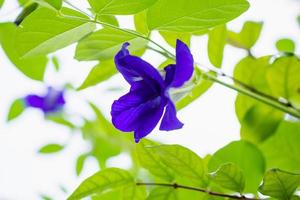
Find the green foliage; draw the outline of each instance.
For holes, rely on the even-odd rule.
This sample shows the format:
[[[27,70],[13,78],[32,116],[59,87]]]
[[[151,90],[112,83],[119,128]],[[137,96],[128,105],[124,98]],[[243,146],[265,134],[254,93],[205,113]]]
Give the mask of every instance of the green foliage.
[[[179,199],[175,190],[174,189],[174,188],[157,187],[157,188],[152,189],[148,197],[147,196],[147,200],[177,200]]]
[[[52,63],[56,71],[59,71],[60,66],[59,65],[59,61],[57,57],[55,56],[53,56],[51,60],[52,60]]]
[[[118,51],[119,51],[121,47],[125,42],[129,42],[131,44],[129,48],[130,52],[135,52],[146,47],[147,41],[135,35],[119,30],[106,27],[89,35],[89,36],[80,41],[78,45],[77,45],[75,57],[76,59],[81,61],[86,60],[84,61],[91,60],[100,60],[98,59],[104,60],[113,58]]]
[[[4,0],[0,0],[0,10],[2,6],[4,4]]]
[[[97,17],[100,22],[104,22],[115,26],[118,27],[119,25],[119,23],[116,17],[115,16],[107,15],[102,15]]]
[[[23,99],[16,99],[11,105],[9,112],[8,111],[7,121],[9,121],[13,120],[22,114],[25,108]]]
[[[63,1],[61,0],[33,0],[43,6],[56,9],[56,10],[60,10],[62,6]]]
[[[79,200],[85,197],[93,195],[97,193],[99,194],[111,190],[115,189],[124,188],[124,187],[134,183],[134,180],[132,176],[126,171],[121,169],[115,168],[107,168],[109,169],[104,169],[91,176],[82,182],[77,188],[71,195],[68,199],[69,200],[74,200],[78,199]]]
[[[19,5],[23,7],[27,5],[33,1],[31,0],[18,0]]]
[[[83,154],[79,156],[78,157],[76,161],[76,173],[78,177],[81,173],[83,169],[84,165],[85,162],[88,157],[88,154]]]
[[[273,197],[280,200],[291,200],[294,193],[300,184],[300,174],[296,174],[283,171],[279,169],[270,169],[265,175],[263,180],[263,184],[261,185],[259,189],[260,193]]]
[[[299,143],[300,139],[300,122],[293,122],[283,121],[274,135],[267,140],[262,144],[261,143],[260,148],[265,156],[266,162],[268,168],[279,168],[288,171],[296,173],[300,173],[300,168],[299,170],[300,162],[300,147]]]
[[[24,7],[22,11],[18,16],[14,22],[16,25],[20,25],[22,21],[34,11],[38,8],[39,4],[37,3],[32,3],[28,2],[28,5],[24,5]]]
[[[171,4],[169,0],[159,0],[158,2],[148,9],[147,16],[147,22],[150,30],[160,30],[180,32],[193,32],[202,30],[210,28],[218,25],[223,24],[233,19],[241,14],[247,10],[249,6],[248,2],[244,0],[215,0],[208,3],[204,0],[195,1],[193,0],[173,0]]]
[[[245,179],[243,173],[238,166],[232,163],[228,163],[221,165],[217,171],[210,174],[212,181],[218,184],[224,188],[237,192],[242,193],[245,187]]]
[[[142,0],[144,1],[138,0],[88,0],[88,1],[91,6],[93,10],[93,11],[99,15],[128,15],[135,14],[139,12],[144,10],[154,4],[157,0]]]
[[[276,42],[276,47],[278,51],[282,52],[286,52],[293,53],[295,50],[296,46],[293,40],[286,38],[282,39],[281,39]]]
[[[23,59],[20,59],[18,54],[15,48],[15,36],[17,31],[17,27],[12,23],[1,23],[0,26],[0,43],[7,56],[14,65],[25,75],[32,79],[42,81],[44,76],[44,74],[48,60],[45,56],[41,56]]]
[[[176,40],[178,39],[182,41],[189,46],[190,46],[191,40],[191,38],[192,34],[188,33],[184,33],[168,31],[160,31],[161,36],[164,38],[164,39],[171,47],[176,48]]]
[[[236,47],[237,47],[249,50],[252,48],[257,41],[260,35],[262,28],[263,24],[259,22],[246,21],[242,29],[239,33],[237,33],[230,31],[228,33],[228,43]]]
[[[270,67],[267,77],[268,78],[268,82],[272,91],[277,98],[282,97],[289,101],[293,106],[299,109],[300,109],[300,81],[299,77],[300,71],[300,61],[297,57],[293,56],[285,56],[277,59],[276,60]]]
[[[79,40],[83,37],[91,32],[95,29],[95,24],[90,22],[84,22],[75,18],[78,17],[85,19],[87,18],[84,15],[76,11],[64,7],[61,11],[64,15],[70,16],[76,19],[72,19],[68,18],[57,15],[59,14],[53,10],[44,7],[38,9],[28,16],[21,24],[21,28],[17,30],[16,39],[16,46],[17,50],[21,57],[29,57],[46,54],[50,53],[67,46]]]
[[[223,26],[218,26],[211,30],[208,35],[209,39],[208,40],[208,54],[210,62],[216,67],[220,68],[222,65],[224,48],[227,40],[227,30],[225,25],[221,25]]]
[[[112,76],[117,73],[116,67],[114,65],[114,61],[112,60],[108,60],[106,61],[102,61],[94,67],[92,69],[85,80],[78,89],[79,90],[81,90],[95,85],[104,81],[108,79]]]
[[[64,149],[64,146],[59,144],[48,144],[40,148],[38,152],[42,154],[45,154],[56,153]]]
[[[245,177],[245,192],[256,193],[257,189],[262,178],[265,170],[265,161],[262,152],[254,145],[248,142],[240,140],[240,141],[233,142],[224,147],[220,149],[215,153],[213,155],[209,163],[209,170],[214,171],[218,169],[222,164],[233,163],[237,166],[242,170]]]
[[[149,33],[150,32],[146,22],[146,12],[144,11],[139,13],[138,12],[135,16],[134,14],[134,22],[136,31],[145,35],[148,35]]]

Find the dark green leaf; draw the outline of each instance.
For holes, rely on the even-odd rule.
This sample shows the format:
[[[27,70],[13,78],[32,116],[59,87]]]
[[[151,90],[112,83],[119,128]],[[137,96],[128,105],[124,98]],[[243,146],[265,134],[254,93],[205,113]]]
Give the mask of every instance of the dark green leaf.
[[[46,145],[41,148],[40,147],[39,153],[46,154],[52,153],[56,153],[64,149],[64,146],[59,144],[49,144],[47,145]]]
[[[261,22],[257,22],[247,21],[244,25],[241,31],[242,32],[237,33],[230,31],[228,33],[228,43],[236,47],[237,47],[249,50],[252,48],[257,41],[260,35],[262,28],[263,24]]]
[[[80,90],[93,86],[106,80],[113,76],[117,71],[113,60],[110,60],[106,61],[102,61],[94,67],[93,68],[90,72],[85,80],[78,89],[79,90]]]
[[[259,185],[264,173],[265,169],[265,161],[263,156],[259,149],[251,143],[244,141],[237,141],[231,143],[217,151],[212,157],[209,163],[209,167],[210,171],[214,171],[218,169],[218,167],[224,164],[229,163],[233,163],[237,165],[243,172],[245,177],[245,192],[256,193]]]
[[[225,25],[221,25],[223,26],[219,26],[211,30],[208,35],[208,55],[211,63],[216,67],[220,68],[222,65],[224,48],[226,43],[227,37],[227,30]]]
[[[281,39],[276,42],[276,47],[278,51],[283,52],[288,52],[292,53],[294,52],[296,47],[294,41],[290,39],[286,38],[285,39]]]
[[[263,184],[261,185],[259,189],[260,193],[273,197],[280,200],[290,200],[292,197],[295,191],[298,187],[300,184],[300,174],[296,174],[288,172],[283,171],[279,169],[270,169],[265,175],[263,180]]]
[[[45,56],[40,56],[31,58],[21,59],[20,59],[18,54],[15,48],[15,36],[17,31],[17,27],[12,23],[4,23],[0,24],[0,43],[7,56],[14,65],[24,74],[30,78],[41,81],[43,80],[44,74],[48,60]]]
[[[7,118],[7,121],[9,121],[13,120],[22,114],[25,108],[24,102],[23,99],[16,99],[12,104],[9,111]]]
[[[180,32],[192,32],[210,28],[219,25],[223,24],[237,17],[248,9],[249,5],[248,1],[242,0],[214,0],[209,2],[208,4],[206,0],[200,0],[196,1],[192,0],[187,1],[185,0],[173,0],[170,4],[170,0],[159,0],[154,6],[150,7],[147,13],[147,22],[150,30],[156,29],[157,30],[162,30]]]
[[[241,193],[243,192],[245,185],[245,179],[243,173],[239,167],[235,164],[231,163],[227,163],[222,165],[221,165],[217,171],[210,174],[213,181],[218,184],[224,188],[229,189],[229,190]]]
[[[75,58],[80,61],[93,60],[100,60],[112,59],[115,55],[121,48],[121,47],[125,42],[129,42],[131,44],[129,48],[131,52],[137,51],[146,47],[147,41],[141,38],[131,34],[123,31],[110,28],[105,28],[93,33],[81,41],[77,45]]]
[[[78,187],[71,195],[68,199],[69,200],[73,200],[80,199],[93,195],[97,193],[103,193],[103,192],[119,188],[123,188],[129,184],[133,184],[134,180],[132,176],[126,171],[121,169],[115,168],[108,168],[103,170],[102,170],[91,176],[82,182]]]
[[[18,30],[16,38],[16,47],[21,57],[28,57],[37,55],[41,55],[50,53],[67,46],[79,40],[83,37],[91,32],[95,29],[95,24],[90,22],[86,22],[78,19],[72,19],[64,17],[58,15],[56,11],[43,7],[38,9],[28,16],[21,24],[21,28]],[[86,19],[85,15],[73,10],[66,8],[64,8],[60,11],[65,15],[77,18],[81,18]]]

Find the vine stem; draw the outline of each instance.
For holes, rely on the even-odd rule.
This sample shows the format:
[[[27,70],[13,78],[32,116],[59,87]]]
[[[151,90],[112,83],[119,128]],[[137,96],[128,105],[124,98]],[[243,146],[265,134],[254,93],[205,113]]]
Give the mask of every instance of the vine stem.
[[[211,191],[205,189],[188,186],[180,185],[175,183],[171,184],[165,183],[142,183],[140,182],[135,184],[138,186],[153,186],[170,187],[176,189],[180,188],[181,189],[191,190],[196,191],[203,193],[205,193],[212,196],[224,197],[232,199],[247,200],[262,200],[264,199],[250,198],[246,197],[242,195],[242,196],[231,195],[225,194],[220,193]]]
[[[242,87],[232,84],[227,83],[217,78],[216,76],[209,74],[209,72],[203,72],[204,76],[205,77],[210,80],[214,82],[218,83],[226,87],[234,90],[245,95],[264,103],[279,110],[289,114],[295,117],[300,119],[300,112],[294,108],[287,105],[283,103],[268,97],[267,95],[263,95],[260,93],[256,93],[255,91],[257,90],[252,90],[250,86],[245,87],[245,84],[240,84],[241,82],[240,81],[236,82],[234,78],[233,80],[234,83],[239,83],[237,84],[242,86]],[[158,47],[166,53],[162,53],[161,51],[150,48],[153,50],[169,58],[174,60],[175,59],[175,55],[159,44],[148,37],[137,32],[132,30],[125,29],[103,22],[99,21],[96,19],[91,20],[90,18],[85,18],[66,15],[61,14],[63,17],[76,20],[80,20],[86,22],[94,23],[109,27],[126,33],[131,34],[144,39],[150,42]],[[205,69],[213,72],[219,75],[227,78],[231,77],[221,72],[222,73],[219,72],[221,71],[205,67]],[[202,68],[204,67],[202,66],[198,66]]]

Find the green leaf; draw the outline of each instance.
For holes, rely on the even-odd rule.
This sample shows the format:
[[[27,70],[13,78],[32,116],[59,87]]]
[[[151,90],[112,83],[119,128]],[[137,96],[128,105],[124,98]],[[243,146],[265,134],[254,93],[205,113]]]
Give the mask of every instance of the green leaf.
[[[148,170],[152,174],[158,177],[170,182],[174,180],[174,174],[160,159],[159,155],[158,155],[150,148],[149,147],[157,145],[157,144],[149,140],[142,140],[136,147],[137,157],[138,155],[139,162],[141,166]]]
[[[46,154],[52,153],[56,153],[64,149],[64,146],[59,144],[49,144],[47,145],[46,145],[41,148],[40,147],[39,153]]]
[[[111,77],[115,74],[117,73],[117,71],[113,60],[109,60],[107,61],[102,61],[94,67],[92,69],[85,80],[78,89],[79,90],[81,90],[95,85],[109,79]]]
[[[123,188],[123,196],[122,200],[145,200],[147,195],[146,188],[145,186],[137,186],[136,183],[133,183],[128,185]]]
[[[115,16],[105,15],[100,15],[102,16],[98,16],[98,20],[101,22],[104,22],[118,27],[119,25],[119,23],[116,17]]]
[[[263,180],[263,184],[259,187],[259,192],[265,195],[276,198],[280,200],[291,200],[294,193],[300,184],[300,174],[296,174],[280,170],[281,169],[270,169],[265,175]]]
[[[221,165],[217,171],[210,174],[211,177],[214,182],[218,184],[224,188],[237,192],[242,193],[245,187],[245,179],[243,173],[239,167],[235,164],[231,163],[228,163]]]
[[[21,12],[17,17],[14,22],[17,26],[19,26],[23,20],[38,8],[39,4],[37,3],[32,3],[28,2],[28,4],[24,6],[24,7]]]
[[[265,157],[267,164],[267,168],[278,168],[295,173],[299,173],[300,159],[299,154],[300,156],[300,147],[299,143],[300,139],[300,123],[294,122],[283,121],[280,125],[276,133],[270,138],[260,145],[260,149],[261,149]]]
[[[178,195],[177,197],[176,190],[174,188],[170,187],[157,187],[153,189],[152,189],[149,195],[146,200],[179,200]]]
[[[182,146],[178,145],[161,145],[159,146],[151,147],[155,153],[159,156],[161,160],[166,166],[175,171],[177,176],[182,177],[188,178],[191,181],[198,184],[202,184],[204,180],[204,172],[205,172],[203,160],[196,154],[190,150]]]
[[[138,13],[134,15],[134,22],[136,31],[142,34],[146,35],[150,34],[148,33],[150,32],[146,22],[146,12],[144,11],[139,13]]]
[[[286,52],[293,53],[295,50],[296,46],[293,40],[286,38],[282,39],[281,39],[276,42],[276,47],[278,51],[282,52]]]
[[[18,0],[19,5],[23,7],[28,5],[28,4],[32,2],[32,0]]]
[[[66,120],[65,116],[61,115],[57,115],[55,114],[53,115],[48,115],[47,114],[46,119],[51,121],[57,124],[65,126],[71,129],[75,129],[76,127],[76,125],[75,125],[67,119]]]
[[[56,71],[59,71],[60,66],[59,65],[59,61],[57,57],[55,56],[53,56],[51,60],[52,60],[52,63]]]
[[[168,31],[159,31],[160,34],[164,39],[171,47],[176,48],[177,39],[178,39],[182,41],[189,46],[190,46],[192,34],[190,33],[184,33]]]
[[[259,185],[264,173],[265,169],[265,161],[263,156],[259,149],[254,145],[248,142],[244,141],[237,141],[231,143],[220,149],[213,155],[209,163],[209,171],[215,171],[223,164],[229,163],[233,163],[237,165],[243,172],[245,176],[245,192],[256,193]]]
[[[91,32],[95,29],[95,24],[90,22],[85,22],[81,20],[68,18],[59,16],[57,12],[53,10],[44,7],[36,10],[31,14],[21,23],[21,27],[18,31],[16,37],[16,47],[21,57],[27,57],[46,54],[53,52],[57,50],[65,47],[79,40],[83,37]],[[87,19],[86,16],[76,11],[64,7],[61,11],[64,15],[80,18]]]
[[[59,10],[63,7],[62,6],[63,1],[61,0],[33,0],[43,6],[50,8],[55,8],[53,9]]]
[[[144,1],[138,0],[88,0],[88,1],[95,13],[99,15],[128,15],[135,14],[146,9],[155,3],[158,0],[142,0]]]
[[[8,111],[7,121],[9,121],[13,120],[22,114],[25,108],[24,102],[23,99],[16,99],[11,105],[9,112]]]
[[[289,101],[293,106],[300,109],[300,81],[299,77],[300,71],[300,60],[295,56],[285,56],[287,57],[283,57],[276,59],[276,60],[270,67],[267,76],[269,85],[272,91],[276,96],[277,97],[282,97]]]
[[[4,0],[0,0],[0,9],[4,3]]]
[[[129,48],[131,52],[137,51],[146,47],[147,41],[141,38],[126,32],[106,27],[100,30],[93,33],[84,39],[80,41],[78,45],[77,45],[75,58],[80,61],[95,60],[103,60],[112,59],[115,55],[121,48],[121,47],[125,42],[129,42],[131,44]]]
[[[194,73],[194,77],[192,81],[191,85],[193,85],[192,89],[188,92],[185,92],[183,96],[184,97],[179,98],[179,99],[176,103],[176,109],[179,110],[187,106],[193,102],[197,99],[203,94],[211,87],[213,83],[210,81],[206,79],[202,76],[202,72],[197,68],[195,68]],[[188,84],[187,87],[190,87]]]
[[[190,32],[199,31],[205,29],[211,28],[215,26],[223,24],[237,17],[248,9],[249,5],[248,1],[242,0],[214,0],[209,2],[209,3],[205,0],[200,0],[196,1],[192,0],[173,0],[170,4],[170,0],[160,0],[150,8],[147,13],[147,22],[150,30],[160,30],[180,32]]]
[[[226,43],[227,37],[227,30],[225,25],[221,25],[223,26],[219,26],[211,30],[208,35],[208,54],[210,62],[216,67],[220,68],[222,65],[224,48]]]
[[[0,43],[3,49],[7,56],[10,60],[23,74],[32,79],[42,81],[48,60],[45,56],[40,56],[31,58],[21,59],[20,59],[18,54],[15,48],[15,37],[17,30],[17,28],[15,24],[11,23],[1,23],[0,26]]]
[[[228,43],[236,47],[245,49],[250,50],[254,45],[257,41],[260,35],[263,25],[263,23],[259,22],[258,22],[249,21],[245,22],[243,27],[241,31],[239,33],[231,32],[233,31],[228,31]]]
[[[79,156],[76,161],[76,174],[78,177],[81,173],[83,169],[84,165],[85,162],[88,157],[88,154],[83,154]]]
[[[115,189],[122,188],[127,185],[130,184],[134,183],[134,180],[130,174],[126,171],[121,169],[115,168],[107,168],[91,176],[82,182],[76,190],[72,193],[70,197],[68,197],[68,200],[72,200],[81,199],[85,197],[90,196],[97,193],[103,193],[103,192]]]

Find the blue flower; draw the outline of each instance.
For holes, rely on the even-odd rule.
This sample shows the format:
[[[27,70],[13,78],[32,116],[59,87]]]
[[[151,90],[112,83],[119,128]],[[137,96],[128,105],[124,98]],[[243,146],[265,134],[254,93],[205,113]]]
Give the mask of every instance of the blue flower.
[[[157,125],[161,118],[160,130],[168,131],[182,128],[183,124],[178,119],[176,115],[176,108],[169,95],[169,88],[179,88],[192,77],[194,64],[193,57],[187,45],[177,39],[176,54],[176,64],[167,65],[164,69],[164,76],[150,64],[138,57],[130,55],[127,49],[130,43],[125,43],[122,48],[115,57],[115,63],[118,70],[123,76],[127,82],[131,85],[130,91],[113,103],[111,111],[112,118],[112,122],[116,128],[124,132],[134,132],[134,138],[137,143],[140,139],[148,135]]]
[[[45,115],[46,114],[53,113],[58,111],[61,110],[65,103],[64,94],[64,92],[62,91],[56,90],[52,87],[48,87],[47,92],[45,95],[41,96],[33,94],[27,95],[24,99],[24,100],[26,107],[30,107],[37,108],[43,111]]]

